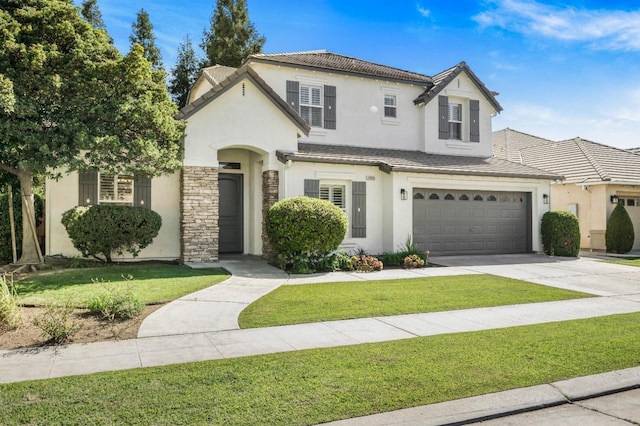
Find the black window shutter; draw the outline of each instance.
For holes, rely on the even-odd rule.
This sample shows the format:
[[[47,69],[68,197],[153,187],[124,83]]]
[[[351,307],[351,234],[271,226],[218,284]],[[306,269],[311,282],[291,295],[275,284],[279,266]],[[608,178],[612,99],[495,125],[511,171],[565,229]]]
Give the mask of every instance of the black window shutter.
[[[439,104],[439,139],[450,139],[449,126],[449,104],[447,96],[438,96]]]
[[[134,206],[144,207],[150,209],[151,209],[151,178],[144,176],[136,176],[134,179]]]
[[[470,100],[470,142],[480,142],[480,135],[479,112],[480,107],[478,100]]]
[[[319,180],[308,179],[304,179],[304,195],[310,197],[315,198],[319,198],[320,196],[320,184]]]
[[[286,81],[286,101],[296,112],[300,113],[299,102],[299,82],[295,81]]]
[[[354,181],[352,184],[352,238],[366,238],[366,182],[358,182]]]
[[[336,129],[336,87],[332,86],[324,85],[324,129]]]
[[[93,205],[98,204],[98,173],[95,171],[88,172],[83,172],[79,173],[79,198],[78,205],[80,206]]]

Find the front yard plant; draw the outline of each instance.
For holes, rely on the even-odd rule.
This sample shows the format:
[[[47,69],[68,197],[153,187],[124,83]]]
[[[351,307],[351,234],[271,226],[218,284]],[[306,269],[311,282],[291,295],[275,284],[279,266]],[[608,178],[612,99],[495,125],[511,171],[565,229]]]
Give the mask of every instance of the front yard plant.
[[[269,240],[276,253],[276,264],[283,269],[303,273],[314,271],[318,261],[338,249],[347,232],[347,219],[344,211],[330,202],[310,197],[300,196],[282,200],[276,203],[268,210],[266,218],[266,229]]]
[[[79,206],[65,212],[62,217],[62,223],[65,227],[74,246],[86,257],[90,257],[111,263],[113,254],[122,255],[127,252],[136,257],[140,251],[149,245],[158,234],[162,224],[161,218],[159,214],[149,209],[141,207],[113,205],[94,205],[86,207]]]
[[[574,257],[578,256],[580,245],[580,232],[578,219],[573,213],[566,211],[552,211],[544,213],[541,224],[541,234],[544,253],[551,256],[557,256]]]
[[[124,277],[127,282],[127,286],[116,286],[105,283],[102,291],[91,298],[87,303],[87,307],[90,313],[99,316],[108,321],[119,321],[131,319],[139,315],[146,305],[133,293],[131,281],[132,276]]]
[[[60,344],[64,343],[81,329],[82,324],[73,318],[73,307],[69,304],[63,305],[52,305],[48,306],[44,313],[34,319],[33,323],[42,330],[43,336],[48,337],[48,341],[54,344]]]
[[[6,275],[0,275],[0,329],[6,328],[13,329],[21,325],[22,319],[16,299],[16,293],[12,278],[7,279]]]
[[[618,204],[612,212],[607,222],[607,226],[605,234],[605,239],[607,251],[612,253],[625,254],[632,250],[635,237],[633,223],[623,204]]]
[[[376,258],[376,257],[364,254],[352,256],[351,261],[351,269],[358,272],[368,272],[381,271],[383,268],[383,262]]]

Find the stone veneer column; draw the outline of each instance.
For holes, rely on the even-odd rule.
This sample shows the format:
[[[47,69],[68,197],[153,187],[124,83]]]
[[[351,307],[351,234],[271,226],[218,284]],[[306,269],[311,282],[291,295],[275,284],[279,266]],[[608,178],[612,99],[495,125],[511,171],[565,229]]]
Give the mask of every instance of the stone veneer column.
[[[181,180],[181,261],[197,263],[210,262],[218,260],[219,240],[219,202],[218,169],[211,167],[201,167],[185,166],[182,171]]]
[[[277,170],[265,170],[262,175],[262,215],[263,219],[262,224],[262,246],[263,258],[269,259],[276,255],[270,243],[266,231],[265,222],[268,209],[279,200],[279,175]]]

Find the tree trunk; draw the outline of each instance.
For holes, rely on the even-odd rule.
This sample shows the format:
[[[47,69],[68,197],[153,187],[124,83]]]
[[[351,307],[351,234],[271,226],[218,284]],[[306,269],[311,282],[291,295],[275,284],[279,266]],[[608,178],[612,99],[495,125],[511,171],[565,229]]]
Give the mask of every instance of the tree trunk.
[[[36,235],[35,226],[36,222],[33,189],[33,177],[30,171],[19,170],[18,177],[20,182],[22,197],[22,254],[17,264],[37,264],[42,263],[42,258]]]

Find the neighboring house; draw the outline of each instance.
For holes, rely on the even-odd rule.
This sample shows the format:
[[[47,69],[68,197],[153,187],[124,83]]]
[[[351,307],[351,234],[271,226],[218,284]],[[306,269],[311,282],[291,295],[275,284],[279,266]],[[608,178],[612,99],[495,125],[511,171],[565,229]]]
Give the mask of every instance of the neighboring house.
[[[346,211],[350,226],[342,247],[346,250],[363,249],[372,254],[397,250],[411,234],[420,248],[436,254],[519,253],[540,251],[539,222],[548,206],[543,203],[551,182],[561,175],[492,157],[491,120],[502,109],[498,101],[464,62],[432,77],[323,51],[251,55],[239,69],[217,66],[205,69],[190,91],[189,102],[178,117],[187,121],[182,170],[174,175],[153,179],[146,191],[152,198],[143,204],[163,215],[163,234],[140,257],[179,258],[186,262],[205,262],[217,259],[220,253],[269,254],[269,246],[263,231],[263,214],[275,202],[286,197],[305,195],[329,200]],[[105,202],[104,196],[83,196],[87,184],[75,174],[56,182],[48,181],[48,254],[75,254],[59,221],[61,213],[79,203]],[[140,193],[134,180],[126,188],[134,188],[127,202],[138,203]],[[97,188],[89,187],[90,194],[103,194],[105,187],[99,177]]]
[[[507,128],[493,133],[494,156],[495,156],[557,173],[565,176],[565,180],[556,182],[551,187],[551,210],[566,210],[574,213],[578,216],[581,232],[581,245],[582,249],[606,250],[605,233],[608,218],[618,202],[624,204],[634,224],[635,236],[634,249],[640,249],[640,156],[632,152],[578,138],[557,142],[551,141]]]

